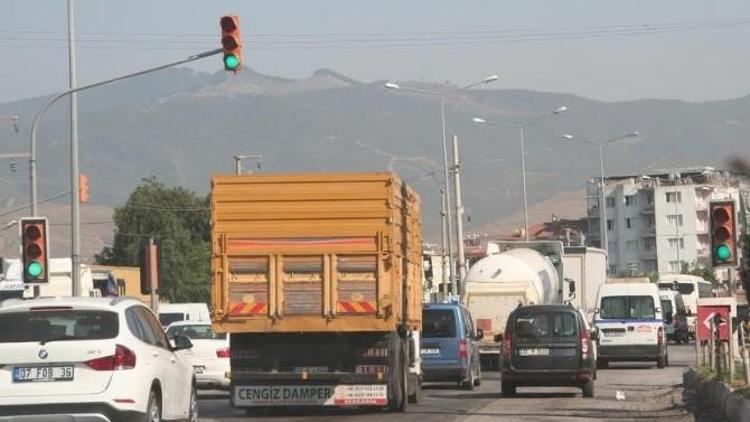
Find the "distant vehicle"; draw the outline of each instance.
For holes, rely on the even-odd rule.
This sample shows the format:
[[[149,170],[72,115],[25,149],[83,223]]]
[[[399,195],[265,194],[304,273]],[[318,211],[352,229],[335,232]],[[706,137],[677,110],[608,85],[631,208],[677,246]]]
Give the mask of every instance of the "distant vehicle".
[[[568,305],[537,305],[519,307],[512,312],[507,321],[502,344],[501,388],[504,396],[514,396],[518,386],[569,386],[582,388],[583,397],[593,397],[596,374],[596,367],[592,334],[581,312]]]
[[[52,297],[57,296],[64,297],[68,297],[72,295],[72,260],[69,258],[51,258],[49,261],[49,283],[39,285],[40,296],[45,297]],[[22,264],[20,259],[4,259],[3,262],[5,277],[9,280],[15,280],[15,288],[21,287],[24,290],[22,296],[26,298],[33,298],[33,287],[23,285],[22,280]],[[79,293],[80,297],[102,296],[102,291],[95,288],[90,267],[82,263],[80,275],[80,286]],[[21,282],[20,286],[16,283]]]
[[[480,344],[480,355],[483,369],[498,368],[500,361],[500,342],[508,315],[520,305],[561,304],[569,303],[583,310],[585,315],[591,315],[596,307],[596,291],[606,280],[606,253],[600,249],[581,247],[564,247],[561,241],[505,242],[488,242],[487,249],[490,255],[473,264],[466,277],[462,301],[474,317],[476,327],[484,330],[485,338]]]
[[[699,298],[708,298],[713,297],[713,287],[712,283],[698,276],[683,274],[666,274],[660,276],[657,282],[660,289],[672,290],[676,289],[682,296],[686,309],[688,317],[688,327],[690,337],[695,338],[695,318],[697,314],[697,302]]]
[[[481,329],[475,330],[471,316],[466,308],[457,303],[446,303],[442,304],[424,304],[422,315],[423,326],[421,344],[422,367],[423,377],[425,382],[442,381],[450,381],[470,390],[481,384],[481,369],[477,341],[482,339],[483,333]]]
[[[687,319],[687,312],[681,294],[673,290],[660,290],[659,292],[661,303],[661,308],[664,319],[667,340],[675,341],[678,344],[689,341],[689,335]]]
[[[598,367],[606,367],[612,361],[656,361],[659,369],[668,365],[668,353],[659,292],[656,285],[649,283],[620,283],[601,285],[598,295],[599,309],[595,314],[594,323],[599,332]]]
[[[161,324],[165,328],[174,322],[179,321],[190,321],[195,322],[199,321],[210,322],[211,318],[208,306],[204,303],[159,303],[158,308],[159,320]]]
[[[171,346],[156,317],[142,302],[129,298],[81,298],[70,297],[3,301],[0,305],[0,422],[18,421],[23,414],[29,420],[82,420],[101,421],[134,420],[158,421],[165,420],[198,420],[197,398],[193,370],[189,363],[175,352],[193,347],[189,338],[182,336],[175,337],[176,347]]]
[[[101,292],[101,297],[118,297],[120,294],[120,290],[112,272],[92,269],[91,273],[93,282],[93,287]]]
[[[203,322],[189,321],[178,321],[169,325],[166,330],[167,337],[171,340],[180,335],[184,335],[191,339],[193,347],[189,349],[179,351],[190,363],[193,367],[198,388],[223,389],[228,389],[230,384],[228,376],[230,369],[230,356],[229,339],[227,333],[213,333],[210,321]]]

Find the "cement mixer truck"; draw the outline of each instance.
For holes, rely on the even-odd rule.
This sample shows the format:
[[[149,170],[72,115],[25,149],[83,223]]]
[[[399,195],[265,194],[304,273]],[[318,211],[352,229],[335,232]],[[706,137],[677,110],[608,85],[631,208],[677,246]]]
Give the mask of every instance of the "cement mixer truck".
[[[606,281],[606,256],[604,251],[586,247],[565,248],[560,241],[508,242],[489,242],[487,249],[488,256],[475,263],[465,277],[462,301],[475,320],[475,326],[484,331],[484,340],[480,342],[479,348],[482,367],[488,369],[497,368],[499,364],[500,342],[508,316],[512,310],[521,305],[568,303],[587,312],[594,307],[595,293],[599,286]]]

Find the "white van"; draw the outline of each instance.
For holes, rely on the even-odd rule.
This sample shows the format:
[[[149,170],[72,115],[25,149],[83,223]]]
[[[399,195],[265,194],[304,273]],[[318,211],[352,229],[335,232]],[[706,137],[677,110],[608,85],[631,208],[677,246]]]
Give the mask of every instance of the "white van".
[[[595,311],[594,324],[599,331],[598,366],[605,367],[612,361],[656,361],[659,368],[663,368],[668,365],[668,356],[663,317],[661,312],[659,291],[656,284],[646,283],[617,283],[601,285],[597,299],[598,307]]]
[[[162,326],[165,328],[175,321],[211,321],[208,305],[204,303],[159,303],[158,308],[159,319]]]
[[[679,344],[683,342],[687,343],[689,339],[689,334],[686,308],[681,294],[674,290],[666,290],[660,289],[661,310],[664,317],[665,331],[668,341],[671,340]]]

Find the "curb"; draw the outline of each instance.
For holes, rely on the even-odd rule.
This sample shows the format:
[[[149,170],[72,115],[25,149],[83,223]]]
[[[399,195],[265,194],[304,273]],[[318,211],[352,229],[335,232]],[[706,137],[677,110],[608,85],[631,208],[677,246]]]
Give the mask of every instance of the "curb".
[[[722,415],[731,422],[746,422],[750,421],[750,399],[745,398],[739,394],[733,393],[724,383],[716,381],[700,381],[697,376],[694,370],[690,369],[683,374],[683,378],[684,386],[695,391],[701,404],[709,405],[720,411]]]

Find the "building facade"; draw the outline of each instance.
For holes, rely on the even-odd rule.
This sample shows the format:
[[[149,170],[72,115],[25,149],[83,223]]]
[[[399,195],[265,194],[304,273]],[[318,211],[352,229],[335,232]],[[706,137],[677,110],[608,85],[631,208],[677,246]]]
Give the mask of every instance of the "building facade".
[[[719,171],[709,167],[659,171],[643,175],[627,175],[604,178],[604,200],[602,200],[601,179],[591,179],[587,185],[587,203],[589,222],[589,241],[592,246],[601,247],[606,237],[608,249],[610,274],[679,273],[684,264],[691,268],[710,265],[710,245],[709,204],[714,201],[731,199],[735,201],[738,215],[748,191],[747,179],[737,175]]]

